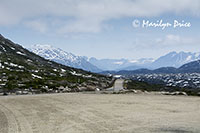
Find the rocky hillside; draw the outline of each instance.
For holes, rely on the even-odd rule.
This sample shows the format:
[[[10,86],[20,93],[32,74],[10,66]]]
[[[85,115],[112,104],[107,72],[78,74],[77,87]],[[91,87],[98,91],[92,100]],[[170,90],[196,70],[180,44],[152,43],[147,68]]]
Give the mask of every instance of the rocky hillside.
[[[86,71],[65,66],[45,59],[27,50],[20,45],[16,44],[0,35],[0,91],[14,92],[18,91],[19,92],[22,90],[28,93],[33,92],[39,92],[37,93],[43,92],[76,91],[91,90],[95,90],[95,88],[103,89],[109,86],[112,80],[112,77],[103,76],[98,74],[94,74]]]

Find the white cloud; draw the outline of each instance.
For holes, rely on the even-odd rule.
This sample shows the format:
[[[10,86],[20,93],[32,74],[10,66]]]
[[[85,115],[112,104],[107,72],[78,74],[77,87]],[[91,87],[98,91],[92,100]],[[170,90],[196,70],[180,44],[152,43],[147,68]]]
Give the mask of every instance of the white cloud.
[[[162,37],[158,37],[160,38],[154,36],[154,37],[144,39],[140,38],[137,38],[133,43],[131,46],[133,47],[129,49],[134,49],[138,50],[149,49],[167,49],[172,48],[170,49],[177,48],[186,47],[190,48],[191,47],[195,47],[199,45],[200,44],[200,40],[195,37],[187,36],[183,36],[175,34],[167,34]]]
[[[158,46],[162,46],[160,47],[166,46],[170,46],[170,45],[172,46],[183,45],[181,46],[186,45],[195,45],[199,42],[194,38],[188,37],[183,37],[179,35],[167,34],[169,35],[164,36],[166,37],[160,38],[156,38],[155,41],[157,45]]]
[[[83,20],[70,21],[68,22],[62,27],[57,30],[58,33],[85,33],[83,32],[88,33],[96,33],[100,31],[101,31],[101,25],[99,21],[97,21],[89,19],[81,19]]]
[[[180,43],[181,40],[179,35],[176,35],[170,34],[166,36],[166,41],[178,43]]]
[[[100,0],[102,1],[96,0],[45,0],[1,0],[0,9],[0,25],[8,25],[20,23],[26,20],[31,19],[36,19],[36,18],[49,16],[62,19],[64,17],[72,17],[74,21],[70,22],[66,21],[64,25],[60,26],[62,30],[59,31],[63,32],[97,32],[101,31],[103,22],[114,18],[129,17],[157,16],[164,13],[170,13],[192,15],[200,15],[200,0],[167,0],[163,1],[159,0]],[[41,27],[39,26],[33,26],[36,27]]]
[[[35,21],[31,21],[25,22],[25,24],[26,26],[33,29],[33,30],[38,31],[42,33],[45,33],[47,30],[47,24],[39,20],[33,20]]]
[[[163,45],[170,45],[179,44],[182,40],[179,35],[167,34],[169,35],[167,35],[163,38],[157,38],[156,41],[158,45],[162,44]]]

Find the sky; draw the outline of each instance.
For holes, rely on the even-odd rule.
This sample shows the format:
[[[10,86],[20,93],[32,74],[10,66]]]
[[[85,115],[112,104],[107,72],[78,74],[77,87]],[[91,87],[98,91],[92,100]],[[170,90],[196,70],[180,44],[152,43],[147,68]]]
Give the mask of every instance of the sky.
[[[0,0],[0,34],[23,46],[28,48],[35,44],[48,45],[46,44],[59,48],[77,55],[92,57],[95,57],[99,59],[107,58],[116,59],[125,58],[129,59],[150,58],[157,58],[172,51],[200,52],[200,0],[116,0],[37,0]],[[169,26],[164,28],[163,26],[168,24]]]

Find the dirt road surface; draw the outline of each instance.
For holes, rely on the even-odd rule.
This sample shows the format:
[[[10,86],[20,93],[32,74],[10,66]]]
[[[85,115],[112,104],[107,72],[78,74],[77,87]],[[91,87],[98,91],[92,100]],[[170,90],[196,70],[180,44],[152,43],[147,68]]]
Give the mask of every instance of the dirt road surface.
[[[116,91],[118,91],[123,90],[123,86],[124,80],[122,79],[117,79],[114,84],[113,90]]]
[[[152,133],[200,133],[200,97],[173,96],[165,96],[148,94],[137,94],[139,95],[131,94],[120,95],[100,94],[90,94],[73,93],[69,94],[52,94],[28,96],[14,96],[0,97],[0,133]]]

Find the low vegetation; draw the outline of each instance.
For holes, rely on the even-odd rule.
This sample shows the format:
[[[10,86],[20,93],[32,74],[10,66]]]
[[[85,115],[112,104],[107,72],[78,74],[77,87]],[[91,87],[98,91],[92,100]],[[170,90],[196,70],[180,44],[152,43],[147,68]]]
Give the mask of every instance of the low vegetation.
[[[187,95],[198,96],[200,95],[200,88],[188,88],[190,87],[185,88],[177,87],[167,86],[159,84],[151,84],[146,82],[133,80],[127,80],[124,85],[125,88],[129,90],[134,90],[149,91],[153,91],[166,92],[170,92],[165,94],[182,94],[186,93]],[[172,93],[174,92],[181,92],[179,93]]]
[[[95,90],[96,88],[100,89],[104,89],[111,86],[113,83],[113,78],[111,77],[93,73],[78,69],[73,68],[56,63],[45,59],[25,49],[19,45],[14,43],[9,40],[4,38],[5,37],[0,36],[0,92],[9,93],[16,93],[20,94],[35,93],[68,92],[82,91],[89,90]]]

